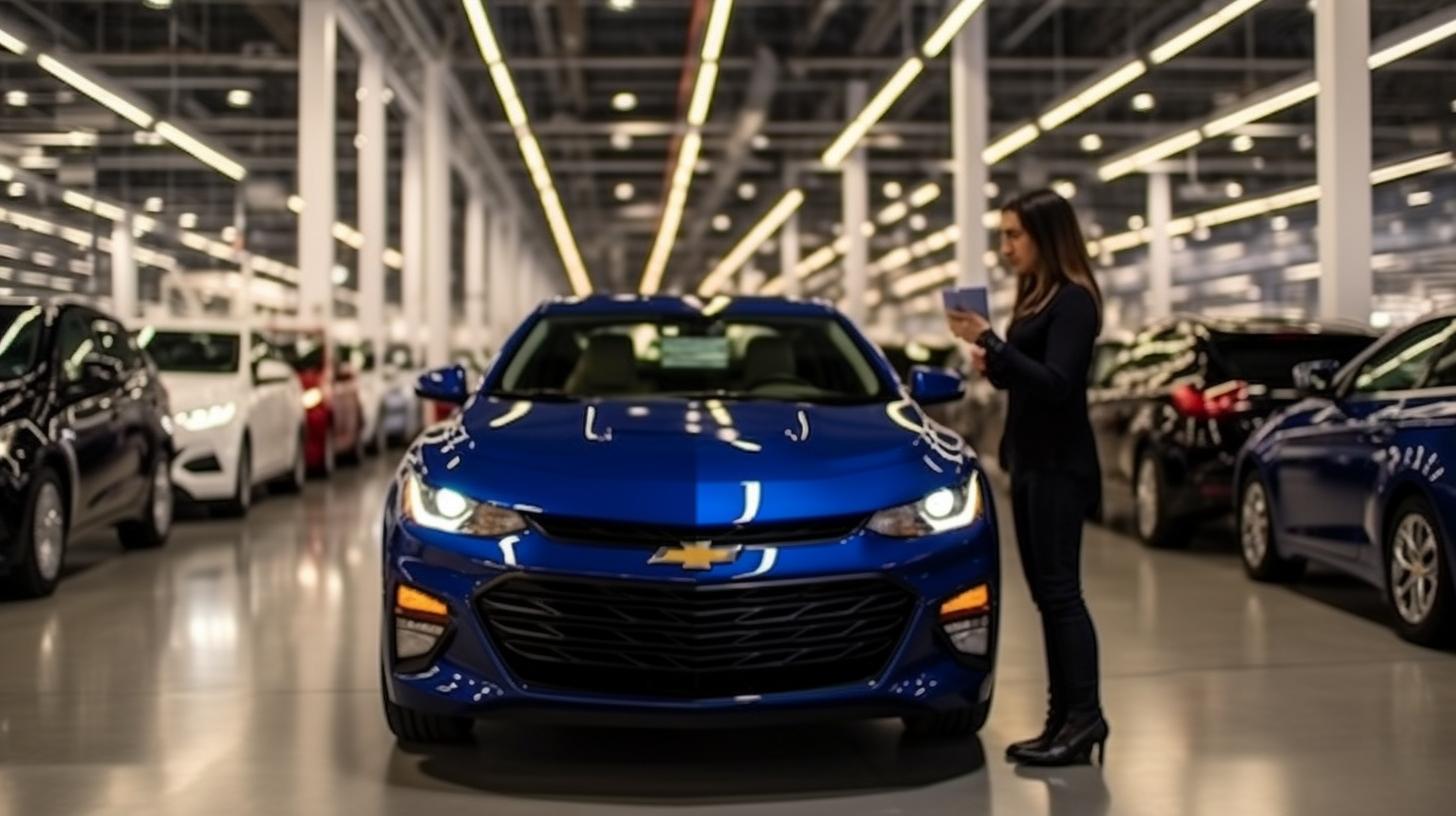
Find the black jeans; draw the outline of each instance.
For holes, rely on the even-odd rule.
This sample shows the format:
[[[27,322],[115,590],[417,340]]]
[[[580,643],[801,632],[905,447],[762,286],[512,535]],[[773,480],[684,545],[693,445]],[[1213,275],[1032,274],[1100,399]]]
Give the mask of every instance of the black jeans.
[[[1012,503],[1018,547],[1027,583],[1041,616],[1046,651],[1050,709],[1055,718],[1081,718],[1100,714],[1097,636],[1081,590],[1080,559],[1083,528],[1090,496],[1087,478],[1051,471],[1012,473]]]

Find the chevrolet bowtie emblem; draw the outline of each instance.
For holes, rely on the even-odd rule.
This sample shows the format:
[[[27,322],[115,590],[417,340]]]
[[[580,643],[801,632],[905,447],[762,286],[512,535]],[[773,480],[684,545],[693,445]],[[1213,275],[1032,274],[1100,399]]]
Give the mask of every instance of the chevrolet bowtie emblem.
[[[677,565],[686,570],[702,571],[711,569],[714,565],[734,562],[742,548],[738,545],[714,547],[711,541],[687,541],[675,546],[661,547],[650,559],[649,564],[662,564]]]

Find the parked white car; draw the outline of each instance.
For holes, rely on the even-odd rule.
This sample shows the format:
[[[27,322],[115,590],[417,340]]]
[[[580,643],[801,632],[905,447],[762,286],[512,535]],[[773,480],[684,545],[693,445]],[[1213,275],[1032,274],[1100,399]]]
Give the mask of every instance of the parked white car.
[[[255,487],[269,482],[291,492],[302,489],[306,476],[304,406],[299,377],[278,351],[247,326],[211,321],[153,321],[138,333],[138,342],[155,362],[170,397],[177,453],[172,466],[173,485],[182,498],[217,504],[231,515],[244,515],[250,507]]]

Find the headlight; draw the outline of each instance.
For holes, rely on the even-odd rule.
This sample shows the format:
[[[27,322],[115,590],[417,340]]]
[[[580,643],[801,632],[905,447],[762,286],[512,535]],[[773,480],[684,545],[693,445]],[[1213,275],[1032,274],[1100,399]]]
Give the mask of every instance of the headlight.
[[[236,416],[236,403],[228,402],[176,413],[173,418],[176,424],[188,431],[197,432],[208,430],[224,426],[231,422]]]
[[[482,536],[500,536],[524,531],[527,526],[523,517],[514,511],[471,499],[452,489],[431,487],[416,474],[411,472],[406,475],[402,493],[402,508],[405,518],[420,526],[446,532]]]
[[[323,394],[321,388],[313,387],[304,391],[302,395],[302,405],[305,410],[310,410],[317,407],[323,403]]]
[[[978,474],[974,474],[964,483],[955,487],[940,488],[916,502],[877,512],[868,523],[869,529],[883,535],[902,538],[920,537],[967,527],[981,516],[982,500]]]

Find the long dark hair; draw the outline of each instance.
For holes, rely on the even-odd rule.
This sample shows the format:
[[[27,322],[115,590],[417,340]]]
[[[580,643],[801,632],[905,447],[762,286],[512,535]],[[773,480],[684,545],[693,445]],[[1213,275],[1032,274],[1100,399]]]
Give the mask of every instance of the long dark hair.
[[[1034,275],[1018,277],[1013,323],[1041,312],[1064,283],[1083,286],[1094,298],[1100,315],[1103,302],[1102,294],[1093,273],[1084,238],[1074,210],[1067,200],[1050,189],[1038,189],[1021,194],[1002,205],[1002,213],[1016,213],[1022,227],[1037,247],[1040,263]]]

